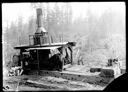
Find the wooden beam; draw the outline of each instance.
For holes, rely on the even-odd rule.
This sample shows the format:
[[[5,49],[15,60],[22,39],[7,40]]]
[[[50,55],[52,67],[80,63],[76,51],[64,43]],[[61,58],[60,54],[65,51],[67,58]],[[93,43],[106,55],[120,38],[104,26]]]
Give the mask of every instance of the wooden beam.
[[[22,56],[23,49],[21,49],[20,52],[20,60],[22,69],[24,69],[24,65],[23,62],[24,64],[23,59],[23,54]]]
[[[73,64],[73,54],[72,45],[71,48],[71,64]]]
[[[29,37],[29,45],[31,45],[30,40],[30,34]]]
[[[37,52],[37,56],[38,68],[38,76],[39,74],[40,68],[39,63],[39,59],[38,50],[36,50]]]

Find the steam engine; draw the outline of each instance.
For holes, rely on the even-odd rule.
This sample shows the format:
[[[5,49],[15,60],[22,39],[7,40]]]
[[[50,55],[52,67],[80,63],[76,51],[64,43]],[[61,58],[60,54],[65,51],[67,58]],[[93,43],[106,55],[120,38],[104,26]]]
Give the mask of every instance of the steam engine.
[[[37,29],[34,35],[29,35],[29,45],[23,46],[18,46],[13,48],[15,49],[19,49],[20,51],[20,53],[18,57],[17,55],[18,60],[25,71],[26,70],[30,70],[28,71],[35,70],[39,70],[37,71],[44,70],[57,70],[61,71],[63,70],[65,65],[72,64],[73,59],[72,56],[73,50],[72,52],[72,47],[75,46],[75,42],[59,42],[57,43],[51,42],[51,40],[48,34],[48,33],[43,26],[42,19],[43,19],[42,14],[42,9],[38,8],[37,11]],[[17,56],[13,57],[16,58],[16,57]],[[14,61],[16,61],[15,59]]]

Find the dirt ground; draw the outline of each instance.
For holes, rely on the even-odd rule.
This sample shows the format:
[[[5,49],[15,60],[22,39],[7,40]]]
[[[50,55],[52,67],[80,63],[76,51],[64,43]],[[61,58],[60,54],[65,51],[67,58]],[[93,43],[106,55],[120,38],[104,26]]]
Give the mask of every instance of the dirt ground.
[[[24,75],[20,76],[16,76],[8,77],[7,78],[3,80],[3,86],[7,86],[10,88],[7,90],[12,91],[33,91],[48,90],[103,90],[107,85],[108,84],[101,85],[94,83],[90,83],[77,81],[73,81],[61,78],[52,77],[48,76],[43,76],[45,77],[34,75]]]
[[[10,77],[6,75],[6,78],[4,74],[3,79],[3,85],[4,87],[8,86],[10,88],[6,90],[13,91],[34,91],[51,90],[103,90],[109,83],[107,82],[111,80],[109,79],[103,79],[100,77],[93,77],[93,79],[89,78],[85,79],[85,81],[75,81],[62,78],[60,78],[49,76],[43,76],[34,74],[30,74],[30,75],[12,76]],[[89,69],[83,69],[84,68],[86,67],[84,66],[83,65],[80,69],[80,65],[78,69],[77,69],[75,65],[73,68],[70,68],[70,72],[72,70],[77,71],[82,69],[82,70],[87,70],[82,72],[86,72],[86,74],[89,74]],[[74,68],[75,66],[75,70]]]

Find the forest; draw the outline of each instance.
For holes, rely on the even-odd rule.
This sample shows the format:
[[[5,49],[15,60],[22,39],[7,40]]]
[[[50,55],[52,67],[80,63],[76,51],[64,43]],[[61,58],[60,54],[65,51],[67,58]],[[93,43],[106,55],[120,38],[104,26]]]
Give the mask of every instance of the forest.
[[[73,60],[74,64],[77,64],[77,61],[80,55],[81,56],[83,57],[83,61],[85,65],[87,64],[91,66],[94,65],[102,65],[106,64],[107,60],[110,58],[117,58],[125,63],[126,53],[126,35],[125,30],[126,32],[125,25],[125,9],[123,13],[109,9],[105,11],[104,12],[100,17],[98,17],[92,13],[90,9],[88,7],[87,17],[84,17],[84,18],[80,16],[76,18],[73,21],[73,15],[72,8],[70,4],[71,3],[63,3],[60,7],[59,3],[55,3],[53,7],[51,8],[49,4],[50,3],[31,3],[31,9],[35,12],[38,7],[42,8],[43,14],[43,25],[44,27],[53,38],[54,42],[58,42],[60,37],[63,37],[63,41],[74,41],[78,44],[73,48]],[[29,35],[33,35],[36,31],[37,27],[36,21],[36,13],[32,13],[35,14],[35,15],[31,15],[28,20],[30,20],[26,23],[23,23],[23,17],[18,15],[18,19],[17,23],[14,22],[8,23],[6,23],[11,25],[6,27],[2,29],[2,33],[3,57],[3,62],[7,63],[11,61],[14,54],[18,53],[14,48],[15,46],[22,45],[26,44],[27,46],[29,43]],[[79,56],[78,53],[78,49],[79,51]]]

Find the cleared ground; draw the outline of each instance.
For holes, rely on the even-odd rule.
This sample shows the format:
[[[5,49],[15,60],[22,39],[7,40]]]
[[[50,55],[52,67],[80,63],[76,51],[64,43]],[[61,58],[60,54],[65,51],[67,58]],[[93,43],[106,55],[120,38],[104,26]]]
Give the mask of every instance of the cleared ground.
[[[9,86],[9,89],[7,90],[15,91],[19,90],[20,91],[31,91],[48,90],[102,90],[110,83],[110,79],[106,79],[99,77],[93,77],[93,79],[86,79],[82,81],[68,80],[67,79],[48,76],[31,75],[23,75],[21,76],[16,76],[8,77],[4,77],[3,82],[3,86]],[[83,70],[85,70],[80,73],[85,72],[86,72],[86,75],[90,74],[89,69],[85,69],[84,67],[86,66],[82,66],[80,69],[80,67],[78,68],[70,68],[70,72],[72,70],[76,71],[80,70],[81,72],[81,68]],[[76,67],[75,65],[74,67]]]
[[[34,76],[28,75],[30,76],[23,75],[22,76],[12,77],[8,77],[6,80],[5,79],[3,84],[7,86],[7,85],[9,86],[9,90],[14,91],[21,90],[19,91],[36,90],[103,90],[106,86],[107,85],[101,86],[96,84],[90,83],[81,82],[68,80],[62,78],[50,77],[51,76],[44,77],[38,76]]]

